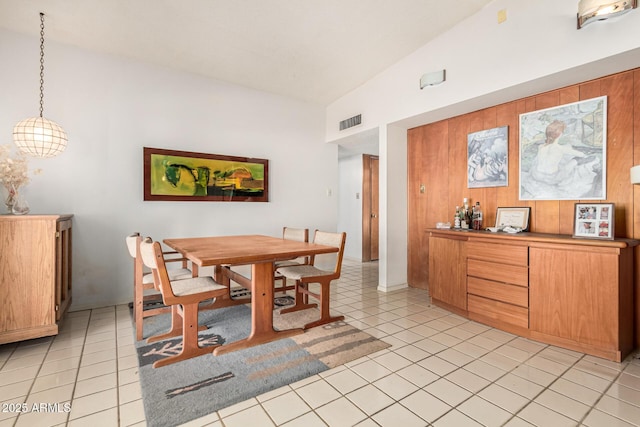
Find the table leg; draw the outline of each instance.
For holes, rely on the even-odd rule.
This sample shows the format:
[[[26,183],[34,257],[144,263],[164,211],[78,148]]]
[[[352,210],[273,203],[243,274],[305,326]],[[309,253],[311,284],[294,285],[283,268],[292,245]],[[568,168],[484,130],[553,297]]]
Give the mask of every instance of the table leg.
[[[274,271],[272,262],[252,264],[251,303],[252,319],[250,335],[245,339],[220,346],[214,349],[213,355],[218,355],[273,341],[277,339],[285,338],[303,333],[305,331],[301,328],[278,331],[274,330],[273,325],[273,303],[274,296],[273,283]]]

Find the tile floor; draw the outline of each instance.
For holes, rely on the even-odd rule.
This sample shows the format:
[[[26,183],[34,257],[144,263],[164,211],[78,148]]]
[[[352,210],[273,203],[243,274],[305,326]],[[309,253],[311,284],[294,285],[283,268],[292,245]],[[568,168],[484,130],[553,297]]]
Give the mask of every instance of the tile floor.
[[[187,424],[191,426],[241,427],[252,426],[439,426],[640,426],[640,362],[637,353],[620,364],[524,339],[462,318],[430,305],[427,291],[408,289],[387,293],[377,293],[377,265],[345,261],[342,275],[333,292],[333,309],[346,315],[349,322],[392,344],[388,349],[222,410]],[[125,305],[68,313],[58,336],[0,346],[0,426],[114,426],[145,425],[129,309]]]

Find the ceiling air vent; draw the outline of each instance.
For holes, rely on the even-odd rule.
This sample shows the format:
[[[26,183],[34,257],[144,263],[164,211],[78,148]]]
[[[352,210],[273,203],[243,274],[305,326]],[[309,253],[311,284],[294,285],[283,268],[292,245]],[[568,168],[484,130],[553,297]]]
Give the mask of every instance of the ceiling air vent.
[[[361,124],[361,114],[349,118],[341,121],[339,125],[340,132],[341,131],[350,128],[357,125]]]

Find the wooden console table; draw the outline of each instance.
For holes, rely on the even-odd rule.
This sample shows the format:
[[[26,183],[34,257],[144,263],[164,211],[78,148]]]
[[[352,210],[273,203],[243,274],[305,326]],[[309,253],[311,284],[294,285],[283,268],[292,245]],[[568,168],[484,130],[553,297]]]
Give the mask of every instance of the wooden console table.
[[[575,239],[570,236],[533,233],[520,233],[516,234],[429,229],[429,289],[434,304],[473,320],[525,337],[619,362],[633,350],[633,250],[640,242],[629,239],[602,240],[590,239]]]
[[[71,277],[72,215],[28,215],[22,216],[0,215],[0,303],[2,307],[0,311],[0,344],[58,334],[58,325],[71,302]]]

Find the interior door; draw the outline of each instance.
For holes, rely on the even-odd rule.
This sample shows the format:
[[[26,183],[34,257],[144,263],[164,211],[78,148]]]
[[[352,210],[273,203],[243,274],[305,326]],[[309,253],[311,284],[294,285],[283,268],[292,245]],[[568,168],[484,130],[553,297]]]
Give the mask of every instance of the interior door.
[[[377,156],[367,155],[363,155],[363,197],[362,240],[363,261],[372,261],[379,259],[379,159]]]

